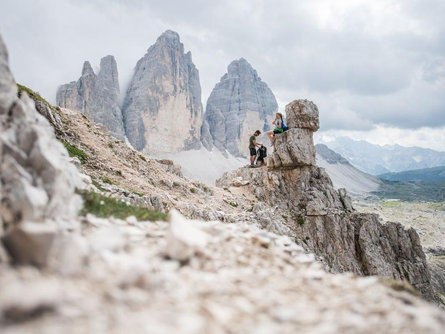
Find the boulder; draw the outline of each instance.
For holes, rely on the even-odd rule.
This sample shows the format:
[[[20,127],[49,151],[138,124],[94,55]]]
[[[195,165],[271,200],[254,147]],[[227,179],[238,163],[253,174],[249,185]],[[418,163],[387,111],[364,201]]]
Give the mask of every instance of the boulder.
[[[169,220],[170,224],[167,236],[167,246],[166,253],[170,258],[181,261],[185,261],[189,259],[199,251],[203,251],[209,239],[209,235],[198,227],[194,225],[192,221],[187,221],[180,213],[175,210],[171,210],[169,214]]]
[[[299,128],[308,129],[314,132],[319,129],[319,113],[318,108],[312,101],[304,100],[296,100],[286,105],[285,112],[286,110],[286,116],[287,126],[290,128]]]
[[[33,265],[39,267],[45,267],[48,263],[51,248],[56,237],[57,230],[54,225],[26,222],[14,227],[2,237],[2,241],[6,249],[10,255],[13,263],[20,265]]]

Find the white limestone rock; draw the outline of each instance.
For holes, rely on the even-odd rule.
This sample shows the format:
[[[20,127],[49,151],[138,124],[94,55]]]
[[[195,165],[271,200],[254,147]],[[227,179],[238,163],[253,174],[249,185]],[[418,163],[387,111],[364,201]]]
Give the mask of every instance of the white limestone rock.
[[[175,210],[171,210],[169,214],[169,220],[170,224],[167,236],[167,247],[166,252],[169,257],[176,260],[184,261],[189,259],[199,251],[203,250],[209,240],[209,235],[191,222],[186,220],[180,213]]]

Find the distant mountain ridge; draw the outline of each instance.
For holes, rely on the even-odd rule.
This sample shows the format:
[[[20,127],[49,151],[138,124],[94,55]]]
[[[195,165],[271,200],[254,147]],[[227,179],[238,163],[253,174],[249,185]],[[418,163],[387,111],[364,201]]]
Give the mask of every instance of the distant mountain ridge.
[[[334,141],[326,142],[322,141],[322,143],[327,145],[331,149],[340,154],[352,164],[361,170],[374,175],[378,175],[393,172],[399,172],[409,170],[428,168],[441,166],[445,166],[445,152],[441,152],[430,149],[415,147],[405,147],[398,145],[384,145],[386,146],[375,145],[365,141],[356,141],[346,137],[337,137]]]
[[[382,181],[377,177],[364,172],[351,165],[346,159],[323,144],[315,144],[316,152],[316,157],[317,165],[324,168],[332,180],[333,184],[336,189],[342,188],[346,188],[348,192],[354,195],[361,195],[368,194],[374,191],[377,191],[382,183]]]
[[[415,181],[434,182],[445,181],[445,166],[441,166],[437,167],[423,169],[419,169],[406,171],[395,173],[386,173],[378,176],[382,179],[392,181]]]

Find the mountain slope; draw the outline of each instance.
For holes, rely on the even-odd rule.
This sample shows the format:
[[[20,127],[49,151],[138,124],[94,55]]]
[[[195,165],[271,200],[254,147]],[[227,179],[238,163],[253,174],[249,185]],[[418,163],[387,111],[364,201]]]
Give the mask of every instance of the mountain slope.
[[[324,168],[332,180],[333,184],[336,189],[343,188],[347,189],[347,191],[354,195],[361,195],[369,193],[378,189],[382,182],[377,177],[361,171],[353,166],[344,158],[342,156],[331,150],[326,145],[320,144],[315,145],[317,153],[316,157],[317,165]]]
[[[397,145],[388,145],[382,146],[369,143],[365,141],[356,141],[346,137],[339,137],[333,141],[327,142],[322,142],[330,148],[344,157],[353,165],[361,170],[371,174],[376,175],[392,172],[397,172],[416,169],[436,167],[445,165],[445,152],[441,152],[417,147],[405,147]]]
[[[434,182],[445,181],[445,166],[436,167],[423,169],[410,170],[396,173],[386,173],[378,176],[382,179],[392,181],[415,181]]]

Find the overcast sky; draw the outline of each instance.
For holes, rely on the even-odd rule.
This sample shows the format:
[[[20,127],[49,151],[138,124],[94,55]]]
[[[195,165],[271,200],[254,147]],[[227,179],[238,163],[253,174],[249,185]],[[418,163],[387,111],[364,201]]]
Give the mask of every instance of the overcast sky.
[[[243,57],[247,59],[273,91],[282,110],[287,102],[297,98],[312,99],[319,107],[321,115],[321,130],[317,137],[327,139],[341,134],[381,144],[417,145],[445,151],[445,0],[235,0],[219,1],[197,0],[180,1],[166,0],[0,0],[0,30],[9,49],[11,66],[17,81],[33,88],[54,103],[57,85],[78,79],[83,61],[88,59],[96,70],[101,57],[110,54],[116,57],[120,74],[121,91],[124,91],[137,61],[164,30],[171,29],[179,33],[186,49],[192,52],[193,60],[200,72],[203,104],[231,61]]]

